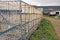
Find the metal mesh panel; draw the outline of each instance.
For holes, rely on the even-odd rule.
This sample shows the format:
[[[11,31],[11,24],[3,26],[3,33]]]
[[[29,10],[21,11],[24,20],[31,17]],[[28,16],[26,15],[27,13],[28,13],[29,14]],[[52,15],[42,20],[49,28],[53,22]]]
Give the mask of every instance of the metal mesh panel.
[[[30,5],[20,0],[18,1],[0,1],[0,40],[28,40],[28,39],[32,33],[36,30],[40,21],[42,17],[42,11],[38,9],[37,8]]]

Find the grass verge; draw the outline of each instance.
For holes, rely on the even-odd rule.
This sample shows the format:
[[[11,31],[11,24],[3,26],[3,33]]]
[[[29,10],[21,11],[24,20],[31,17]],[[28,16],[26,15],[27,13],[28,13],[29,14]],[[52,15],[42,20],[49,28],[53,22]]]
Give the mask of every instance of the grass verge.
[[[53,16],[43,15],[44,17],[48,17],[60,20],[60,17],[54,18],[57,16]]]
[[[30,40],[58,40],[58,37],[57,37],[54,29],[50,21],[46,20],[47,19],[42,19],[41,23],[39,24],[39,28],[31,35]]]

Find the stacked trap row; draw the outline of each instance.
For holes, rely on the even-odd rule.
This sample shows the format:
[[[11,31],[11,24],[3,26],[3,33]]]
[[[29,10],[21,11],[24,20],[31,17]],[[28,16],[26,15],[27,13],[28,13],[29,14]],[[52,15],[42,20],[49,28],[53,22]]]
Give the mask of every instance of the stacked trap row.
[[[36,30],[40,21],[42,17],[42,13],[41,9],[37,9],[37,8],[30,5],[22,1],[3,1],[1,2],[0,3],[0,10],[1,8],[0,13],[0,40],[27,40],[32,33]],[[3,7],[3,8],[2,9],[2,7]]]

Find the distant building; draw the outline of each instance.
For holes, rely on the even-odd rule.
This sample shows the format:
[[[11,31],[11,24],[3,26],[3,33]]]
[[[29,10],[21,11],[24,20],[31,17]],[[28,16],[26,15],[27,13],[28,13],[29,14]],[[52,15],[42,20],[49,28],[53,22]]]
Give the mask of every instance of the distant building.
[[[49,9],[44,9],[43,13],[44,15],[48,15],[55,16],[60,15],[60,11],[59,10]]]

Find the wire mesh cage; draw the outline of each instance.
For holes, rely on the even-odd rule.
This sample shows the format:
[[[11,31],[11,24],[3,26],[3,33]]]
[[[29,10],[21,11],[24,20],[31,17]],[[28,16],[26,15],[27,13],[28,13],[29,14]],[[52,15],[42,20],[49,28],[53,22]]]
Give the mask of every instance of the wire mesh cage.
[[[16,1],[18,0],[14,1],[16,0],[12,1],[13,0],[9,1],[10,0],[6,1],[0,1],[0,40],[27,40],[30,36],[37,28],[40,21],[42,17],[42,11],[38,9],[37,8],[30,5],[20,0]]]

